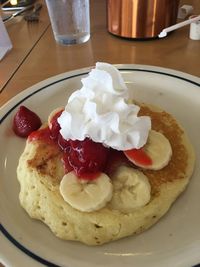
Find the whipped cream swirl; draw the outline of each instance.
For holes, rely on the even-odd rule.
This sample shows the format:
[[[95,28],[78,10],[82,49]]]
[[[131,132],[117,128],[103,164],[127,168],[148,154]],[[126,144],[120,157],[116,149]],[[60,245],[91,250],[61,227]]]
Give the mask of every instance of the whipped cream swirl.
[[[58,120],[61,128],[60,133],[64,139],[79,140],[83,140],[87,137],[91,138],[93,141],[102,143],[106,146],[111,147],[117,150],[127,150],[144,146],[147,140],[149,131],[151,128],[151,119],[147,116],[137,116],[140,108],[137,105],[125,103],[129,96],[128,89],[119,71],[113,66],[107,63],[100,63],[96,63],[96,68],[91,70],[91,71],[87,77],[82,79],[82,88],[76,91],[71,95],[65,108]]]

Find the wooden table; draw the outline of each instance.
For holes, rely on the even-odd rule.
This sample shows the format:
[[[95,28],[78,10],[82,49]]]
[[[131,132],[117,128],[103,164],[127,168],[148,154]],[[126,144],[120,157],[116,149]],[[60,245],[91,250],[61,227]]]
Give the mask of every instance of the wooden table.
[[[19,16],[12,20],[5,23],[7,31],[8,31],[11,41],[13,45],[13,49],[3,59],[0,63],[0,92],[4,89],[11,78],[13,77],[23,63],[26,58],[31,52],[44,33],[47,29],[49,27],[50,23],[46,8],[43,1],[37,1],[42,2],[43,6],[41,10],[41,18],[39,23],[28,23],[24,20],[22,16]]]
[[[147,41],[137,41],[124,39],[116,37],[108,33],[106,27],[106,0],[91,0],[91,37],[88,42],[80,45],[62,46],[55,42],[44,2],[39,23],[28,24],[22,18],[18,18],[5,24],[13,44],[13,49],[0,63],[0,86],[1,90],[0,97],[0,105],[4,104],[15,95],[36,83],[54,75],[71,70],[94,65],[98,61],[102,61],[117,64],[121,63],[126,64],[144,64],[170,68],[181,71],[200,77],[200,41],[194,41],[189,39],[189,26],[180,29],[169,35],[167,38]],[[195,14],[200,14],[200,0],[182,0],[181,5],[185,3],[191,3],[195,9]]]
[[[174,32],[166,38],[162,39],[146,41],[140,41],[128,40],[116,37],[108,33],[106,27],[106,0],[91,0],[91,38],[87,43],[79,45],[65,46],[61,46],[55,42],[45,6],[42,10],[41,21],[37,24],[28,25],[24,20],[6,26],[14,46],[13,50],[0,63],[0,77],[2,89],[0,97],[0,105],[5,103],[16,94],[34,84],[51,76],[71,70],[94,65],[98,60],[115,64],[122,63],[124,64],[131,63],[152,65],[170,68],[198,76],[200,76],[200,41],[194,41],[189,39],[189,26],[184,27]],[[199,0],[194,0],[186,1],[180,3],[190,2],[195,8],[195,13],[200,15],[200,4]],[[22,33],[17,30],[21,29]]]

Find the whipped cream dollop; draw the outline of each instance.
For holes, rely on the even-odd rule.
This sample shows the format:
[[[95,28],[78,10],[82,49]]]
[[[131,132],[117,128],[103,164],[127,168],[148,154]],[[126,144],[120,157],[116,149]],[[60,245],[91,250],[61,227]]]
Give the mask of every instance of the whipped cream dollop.
[[[107,63],[103,63],[97,62],[95,68],[91,70],[88,76],[82,79],[82,88],[72,93],[64,110],[58,120],[61,128],[60,133],[64,139],[79,140],[83,140],[87,137],[91,138],[93,141],[102,143],[106,146],[111,147],[117,150],[127,150],[144,146],[147,141],[148,135],[151,128],[151,121],[149,116],[137,116],[140,108],[136,105],[132,104],[127,104],[126,101],[129,97],[128,89],[118,69]]]

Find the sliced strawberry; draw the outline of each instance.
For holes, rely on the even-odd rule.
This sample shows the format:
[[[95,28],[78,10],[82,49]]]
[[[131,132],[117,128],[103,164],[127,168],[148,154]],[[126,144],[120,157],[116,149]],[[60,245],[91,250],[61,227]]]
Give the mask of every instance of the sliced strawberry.
[[[89,177],[88,173],[97,173],[102,171],[105,167],[107,160],[109,152],[109,149],[104,146],[100,143],[97,143],[88,138],[82,141],[76,140],[75,141],[71,140],[70,141],[70,145],[71,149],[68,157],[69,163],[73,168],[77,176],[82,177],[86,176],[92,179],[92,178],[96,176],[92,175]]]

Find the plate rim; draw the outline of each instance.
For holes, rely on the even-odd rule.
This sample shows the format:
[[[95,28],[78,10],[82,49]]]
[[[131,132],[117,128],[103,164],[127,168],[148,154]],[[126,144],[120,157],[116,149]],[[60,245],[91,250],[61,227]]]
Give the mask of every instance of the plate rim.
[[[142,72],[143,71],[160,74],[183,80],[197,86],[198,87],[200,87],[200,77],[195,76],[184,72],[173,69],[156,66],[151,65],[133,64],[112,64],[120,70],[138,71]],[[83,75],[88,73],[93,67],[94,69],[94,65],[92,66],[86,67],[78,69],[72,70],[55,75],[36,83],[20,92],[14,96],[5,103],[0,107],[0,112],[4,112],[2,111],[10,104],[18,98],[21,98],[22,96],[27,94],[33,90],[35,90],[35,87],[39,87],[48,83],[48,84],[58,79],[60,80],[57,82],[64,80],[70,76],[70,75],[77,76]],[[0,125],[1,123],[1,118],[0,120]]]

